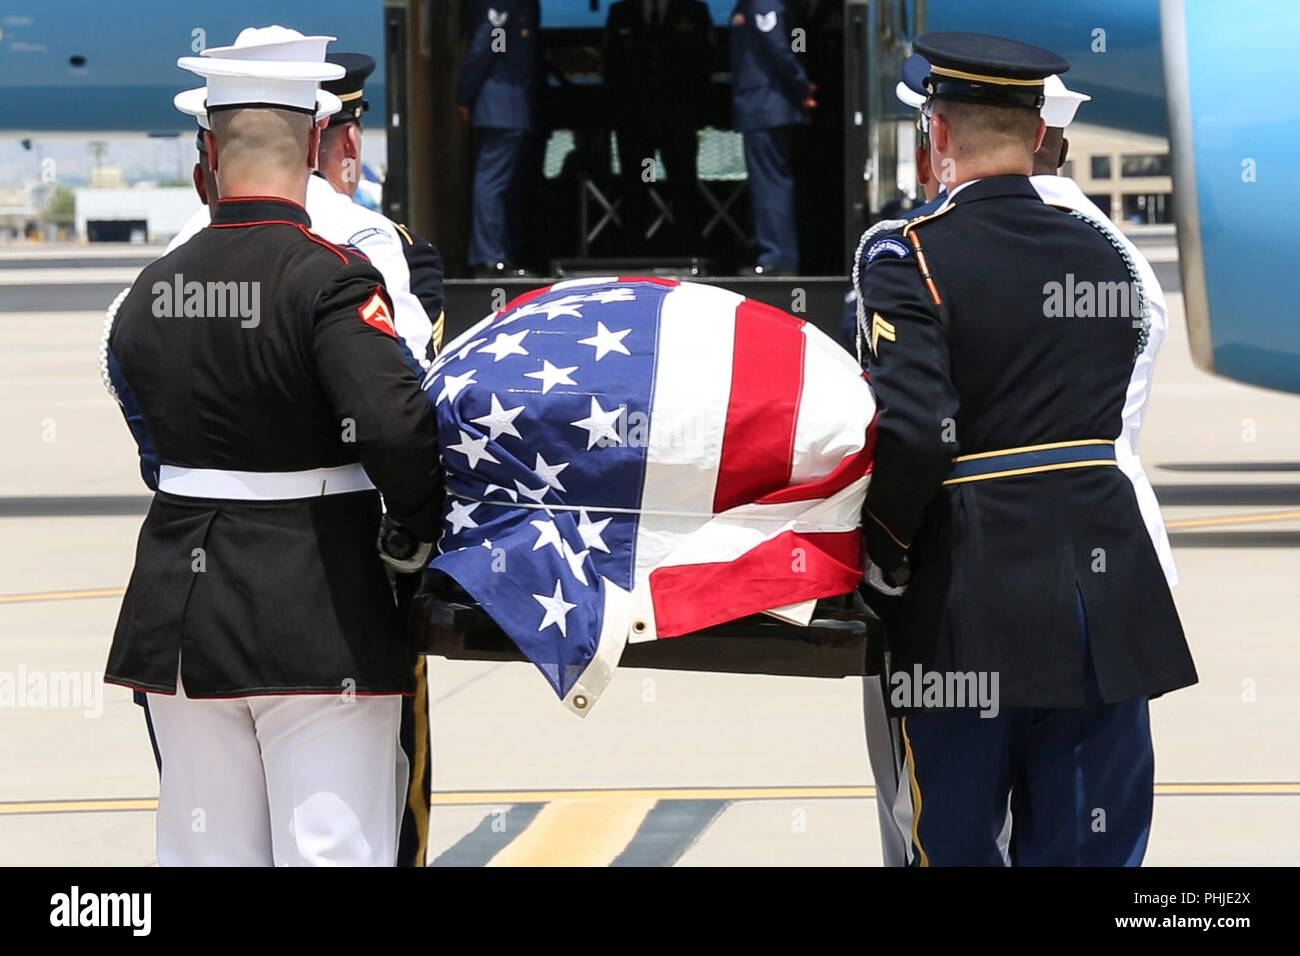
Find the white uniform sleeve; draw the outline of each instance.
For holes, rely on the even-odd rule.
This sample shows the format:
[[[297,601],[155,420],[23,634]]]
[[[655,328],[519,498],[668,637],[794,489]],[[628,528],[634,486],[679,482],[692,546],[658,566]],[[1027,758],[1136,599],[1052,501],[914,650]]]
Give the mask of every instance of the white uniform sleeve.
[[[1133,260],[1148,303],[1150,324],[1147,343],[1135,362],[1125,398],[1122,415],[1122,431],[1116,442],[1117,465],[1131,481],[1143,520],[1168,583],[1172,587],[1178,585],[1178,576],[1170,543],[1158,500],[1137,454],[1138,441],[1152,387],[1155,360],[1168,331],[1168,318],[1165,298],[1154,271],[1145,257],[1118,227],[1094,204],[1090,201],[1075,182],[1067,177],[1035,174],[1030,180],[1044,202],[1075,210],[1096,220],[1108,229],[1124,247]]]
[[[350,237],[338,240],[353,246],[363,253],[380,272],[394,307],[394,323],[399,336],[404,340],[411,353],[424,371],[429,367],[433,325],[422,304],[410,290],[410,272],[402,247],[402,241],[392,224],[382,217],[375,217],[384,224],[368,225]]]

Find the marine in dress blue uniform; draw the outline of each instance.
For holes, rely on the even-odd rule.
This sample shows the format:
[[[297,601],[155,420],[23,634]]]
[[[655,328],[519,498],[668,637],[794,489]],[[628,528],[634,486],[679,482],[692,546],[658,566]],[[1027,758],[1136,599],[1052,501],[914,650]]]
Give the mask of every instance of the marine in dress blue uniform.
[[[1043,77],[1069,69],[1057,56],[1024,44],[976,34],[929,34],[915,43],[930,64],[927,109],[936,164],[957,154],[957,173],[941,210],[881,233],[863,248],[856,278],[869,351],[865,365],[880,408],[875,466],[863,514],[864,541],[882,587],[903,592],[880,607],[888,635],[890,705],[906,785],[893,809],[914,865],[986,864],[1133,865],[1145,852],[1154,789],[1148,699],[1195,682],[1196,674],[1170,592],[1129,480],[1114,464],[1126,389],[1146,331],[1142,318],[1050,314],[1044,290],[1069,275],[1095,289],[1137,280],[1135,271],[1102,230],[1080,217],[1042,203],[1028,179],[1039,138]],[[993,709],[917,696],[929,675],[998,677]],[[998,149],[981,169],[979,152],[989,128],[997,130]],[[976,152],[964,159],[955,149],[961,140]]]
[[[790,18],[784,0],[740,0],[731,16],[731,46],[733,125],[742,134],[757,252],[755,273],[796,273],[800,266],[793,165],[794,138],[805,123],[814,98],[814,86],[792,48]]]
[[[540,12],[538,0],[474,0],[470,5],[470,37],[458,84],[458,104],[477,132],[478,144],[472,195],[472,221],[468,263],[476,272],[489,274],[515,271],[522,254],[521,219],[523,185],[527,177],[532,138],[538,133],[538,100],[543,79],[542,47],[539,30]]]

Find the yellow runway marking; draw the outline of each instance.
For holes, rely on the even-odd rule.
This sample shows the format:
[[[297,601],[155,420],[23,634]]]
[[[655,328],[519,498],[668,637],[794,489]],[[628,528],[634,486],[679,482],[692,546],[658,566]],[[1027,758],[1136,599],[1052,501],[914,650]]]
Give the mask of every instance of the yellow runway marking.
[[[151,798],[140,798],[136,799],[101,799],[58,801],[31,801],[7,803],[0,803],[0,816],[9,815],[55,813],[100,812],[151,811],[156,810],[158,800]]]
[[[21,594],[10,594],[0,595],[0,604],[25,603],[99,598],[120,597],[125,593],[123,588],[110,588],[106,589],[98,589],[40,592]]]
[[[1289,512],[1253,514],[1235,516],[1231,515],[1197,519],[1186,519],[1166,522],[1167,528],[1171,529],[1274,522],[1300,520],[1300,510]]]
[[[497,806],[514,803],[563,803],[593,805],[626,804],[637,809],[659,801],[684,800],[722,800],[873,799],[877,794],[874,786],[809,786],[805,787],[772,787],[556,790],[513,790],[437,792],[431,797],[434,806]],[[152,798],[111,798],[103,799],[19,801],[0,804],[0,816],[46,813],[153,811],[158,801]],[[1241,796],[1300,795],[1300,782],[1263,782],[1256,783],[1159,783],[1154,786],[1156,796]]]
[[[1202,518],[1171,520],[1166,522],[1166,527],[1170,530],[1294,521],[1300,521],[1300,511],[1290,511],[1236,515],[1224,515]],[[125,592],[123,588],[102,588],[96,589],[56,591],[12,594],[0,594],[0,604],[28,603],[103,598],[122,597]]]
[[[546,804],[529,826],[489,861],[488,866],[607,866],[629,845],[646,816],[657,802],[653,799],[616,797],[612,799],[562,799]]]

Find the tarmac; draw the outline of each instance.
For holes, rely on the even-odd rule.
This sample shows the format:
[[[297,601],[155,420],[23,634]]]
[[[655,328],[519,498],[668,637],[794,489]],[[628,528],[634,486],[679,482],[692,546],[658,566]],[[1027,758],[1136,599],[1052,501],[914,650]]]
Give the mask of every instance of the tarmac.
[[[566,712],[531,664],[430,661],[435,797],[428,862],[434,865],[876,866],[880,863],[879,834],[862,726],[860,681],[622,670],[586,720]],[[155,865],[153,832],[157,777],[141,713],[125,690],[99,683],[147,497],[130,434],[100,381],[96,353],[104,307],[140,263],[141,251],[45,252],[0,250],[0,446],[7,450],[0,476],[0,672],[30,689],[0,705],[0,865]],[[1200,674],[1200,684],[1152,702],[1157,788],[1147,865],[1300,863],[1300,624],[1300,398],[1228,382],[1193,367],[1174,271],[1166,264],[1172,329],[1160,357],[1140,450],[1170,527],[1181,583],[1174,592]],[[1156,237],[1153,258],[1169,263],[1168,245]],[[43,700],[30,690],[32,675],[51,689]]]

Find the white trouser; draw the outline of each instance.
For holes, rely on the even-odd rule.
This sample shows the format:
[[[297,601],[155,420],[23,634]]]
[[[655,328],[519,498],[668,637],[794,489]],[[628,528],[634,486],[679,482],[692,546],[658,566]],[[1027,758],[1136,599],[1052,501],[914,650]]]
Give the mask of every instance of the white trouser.
[[[161,866],[396,865],[398,819],[405,786],[398,748],[399,696],[345,697],[340,694],[287,695],[195,700],[186,696],[178,674],[176,695],[148,694],[148,703],[162,762],[157,824],[157,857]]]

